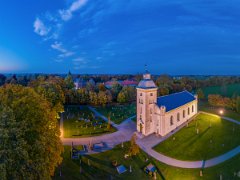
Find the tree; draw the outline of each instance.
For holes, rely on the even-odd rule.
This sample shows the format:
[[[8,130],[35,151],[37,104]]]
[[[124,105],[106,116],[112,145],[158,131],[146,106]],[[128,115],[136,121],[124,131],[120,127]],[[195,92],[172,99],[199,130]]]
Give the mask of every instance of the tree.
[[[60,140],[60,131],[56,117],[56,111],[52,110],[51,105],[45,98],[38,94],[31,88],[18,85],[7,85],[0,88],[0,155],[0,159],[1,179],[50,179],[54,174],[55,169],[62,161],[61,153],[64,151]]]
[[[122,88],[122,87],[117,81],[113,83],[111,90],[113,99],[116,100],[118,95]]]
[[[123,91],[122,91],[118,94],[117,99],[117,101],[120,103],[126,103],[127,101],[127,96],[125,92]]]
[[[133,154],[134,156],[137,155],[140,151],[140,149],[136,142],[136,135],[134,134],[131,139],[131,145],[129,150],[129,154],[132,156]]]
[[[112,101],[112,95],[111,91],[107,90],[106,89],[107,102],[107,103],[111,103]]]
[[[66,86],[66,89],[73,89],[75,87],[72,76],[71,72],[69,70],[69,72],[64,81]]]
[[[103,105],[105,105],[107,103],[108,99],[106,93],[104,91],[100,91],[98,94],[98,104]]]
[[[99,91],[106,91],[106,89],[103,83],[99,83],[98,88]]]
[[[166,87],[160,87],[159,90],[159,95],[162,96],[170,94],[169,93],[169,89]]]
[[[240,112],[240,96],[238,96],[236,102],[236,109],[239,114]]]
[[[5,85],[6,78],[7,77],[2,74],[0,74],[0,85],[1,87],[4,83]]]
[[[108,116],[108,120],[107,129],[110,130],[111,128],[111,117],[110,112]]]
[[[53,109],[55,109],[56,112],[63,112],[64,110],[64,109],[63,105],[65,101],[64,91],[62,86],[60,85],[64,84],[63,80],[59,78],[54,77],[50,77],[46,79],[43,77],[39,76],[36,80],[30,82],[28,86],[33,87],[36,92],[46,98],[51,104]]]
[[[208,101],[210,105],[215,106],[225,106],[224,102],[224,98],[220,95],[216,94],[210,94],[208,97]]]
[[[98,96],[96,92],[91,92],[93,91],[89,92],[89,96],[90,104],[95,105],[99,104],[98,103]]]
[[[204,93],[202,89],[197,89],[197,92],[196,92],[198,96],[198,99],[204,99],[205,97]]]

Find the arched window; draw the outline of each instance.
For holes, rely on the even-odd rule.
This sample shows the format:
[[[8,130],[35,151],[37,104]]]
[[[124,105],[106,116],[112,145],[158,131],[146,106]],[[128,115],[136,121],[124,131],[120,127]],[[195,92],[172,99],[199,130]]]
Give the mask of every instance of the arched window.
[[[150,114],[152,114],[152,108],[150,108]]]
[[[185,110],[183,110],[183,118],[185,118]]]
[[[190,113],[190,108],[188,106],[188,116]]]
[[[180,113],[177,113],[177,120],[179,123],[180,119]]]
[[[173,120],[173,116],[171,116],[170,119],[170,125],[172,126],[174,124]]]
[[[192,112],[194,112],[194,105],[192,105]]]

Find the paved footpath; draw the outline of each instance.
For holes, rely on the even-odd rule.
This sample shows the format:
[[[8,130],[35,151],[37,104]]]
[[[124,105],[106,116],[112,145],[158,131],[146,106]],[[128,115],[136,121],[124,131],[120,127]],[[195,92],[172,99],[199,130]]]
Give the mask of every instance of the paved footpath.
[[[121,142],[125,142],[129,141],[136,130],[136,124],[130,119],[133,117],[131,117],[127,119],[119,125],[118,125],[114,123],[112,124],[116,129],[117,127],[118,131],[110,134],[108,134],[97,136],[91,137],[71,138],[65,138],[61,137],[61,138],[63,145],[72,145],[72,143],[75,145],[88,145],[89,143],[93,144],[103,142],[106,146],[106,148],[102,149],[102,151],[97,150],[95,151],[88,152],[85,154],[92,154],[102,152],[111,149],[117,145],[123,143]],[[96,115],[102,117],[106,122],[107,120],[108,119],[93,109],[91,109]],[[62,131],[63,127],[63,119],[61,116],[60,124],[60,128]]]
[[[186,125],[186,123],[181,126],[170,133],[164,137],[158,137],[155,135],[151,135],[137,140],[137,144],[139,145],[141,149],[154,158],[166,164],[177,167],[184,168],[205,168],[217,165],[235,156],[240,153],[240,146],[239,146],[232,150],[222,155],[215,158],[204,161],[183,161],[172,158],[155,151],[152,148],[156,145],[162,142],[177,132]],[[86,154],[90,154],[99,153],[111,149],[117,145],[130,140],[132,136],[136,131],[136,123],[131,120],[134,116],[127,119],[119,125],[112,122],[113,126],[119,130],[113,133],[99,136],[92,137],[72,138],[61,138],[63,145],[71,145],[72,143],[75,145],[86,145],[90,143],[92,144],[97,143],[104,142],[107,147],[99,151],[98,150],[89,152],[86,152]],[[93,108],[89,107],[97,116],[99,116],[106,121],[108,121],[108,119]],[[240,122],[230,118],[221,117],[226,120],[234,123],[240,125]],[[60,128],[62,132],[63,126],[63,118],[61,116],[60,124]],[[204,111],[200,113],[205,113]],[[205,114],[210,114],[209,112]]]
[[[182,127],[186,125],[186,123],[179,128],[175,130],[171,133],[164,137],[157,137],[156,135],[152,135],[145,137],[142,139],[138,139],[137,143],[141,148],[141,149],[154,158],[166,164],[177,167],[186,168],[205,168],[214,166],[223,162],[229,159],[230,159],[240,153],[240,146],[239,146],[232,150],[222,155],[215,158],[204,161],[183,161],[172,158],[164,155],[152,149],[153,147],[162,142],[168,138],[172,135],[179,131]],[[230,118],[222,117],[222,118],[226,120],[237,124],[240,125],[240,122]],[[201,112],[202,113],[213,115],[209,113]]]

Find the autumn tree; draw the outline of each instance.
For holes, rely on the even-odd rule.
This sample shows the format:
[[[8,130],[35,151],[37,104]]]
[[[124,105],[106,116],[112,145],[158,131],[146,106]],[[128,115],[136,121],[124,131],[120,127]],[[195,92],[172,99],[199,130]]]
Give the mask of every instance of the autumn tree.
[[[140,149],[136,142],[136,137],[135,133],[132,137],[130,143],[131,141],[131,144],[129,149],[129,153],[132,157],[132,155],[137,155],[140,151]]]
[[[57,112],[52,109],[50,103],[42,96],[38,94],[31,88],[18,85],[7,85],[0,88],[0,156],[1,179],[50,179],[54,174],[55,168],[61,163],[62,159],[61,155],[63,148],[60,139],[60,132],[56,116]]]
[[[236,102],[236,109],[239,114],[240,112],[240,96],[238,96]]]
[[[121,91],[118,95],[117,97],[117,101],[120,103],[126,103],[127,101],[127,93],[126,95],[125,91]]]
[[[100,91],[98,94],[98,104],[101,105],[105,105],[107,102],[108,101],[106,93],[104,91]]]
[[[98,96],[96,92],[90,91],[89,94],[89,103],[93,105],[97,105],[98,103]]]

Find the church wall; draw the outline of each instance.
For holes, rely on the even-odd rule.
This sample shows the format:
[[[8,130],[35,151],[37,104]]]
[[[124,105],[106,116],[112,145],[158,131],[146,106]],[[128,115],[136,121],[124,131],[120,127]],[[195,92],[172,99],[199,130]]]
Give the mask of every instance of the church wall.
[[[194,101],[189,103],[185,105],[173,110],[166,113],[165,114],[164,119],[165,123],[163,124],[165,131],[164,133],[162,130],[162,134],[159,135],[164,136],[170,132],[175,129],[182,124],[193,117],[196,113],[197,114],[198,109],[197,104],[197,100]],[[184,112],[185,110],[185,117],[183,116]],[[193,112],[192,110],[192,106],[194,107]],[[179,114],[179,120],[178,117],[178,112]],[[189,109],[189,114],[188,111],[188,107]],[[172,118],[172,123],[171,120],[171,116]]]
[[[138,89],[137,92],[137,129],[139,133],[141,131],[140,124],[142,124],[142,134],[147,135],[148,135],[154,132],[153,131],[152,129],[155,127],[154,116],[153,118],[154,111],[154,107],[156,102],[157,96],[157,89],[155,88],[150,90],[146,89]],[[139,120],[141,119],[142,121]]]

